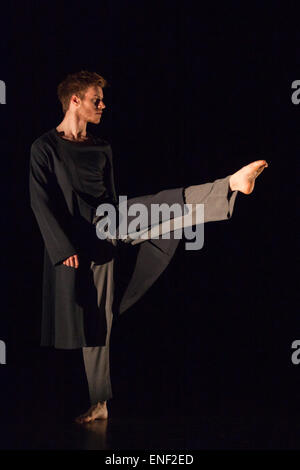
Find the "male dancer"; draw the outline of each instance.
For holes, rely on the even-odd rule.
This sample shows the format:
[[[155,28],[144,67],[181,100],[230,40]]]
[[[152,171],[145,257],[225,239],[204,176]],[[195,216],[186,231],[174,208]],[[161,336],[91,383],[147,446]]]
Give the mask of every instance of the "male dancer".
[[[65,349],[82,348],[89,389],[91,408],[75,420],[80,424],[98,419],[108,419],[107,400],[112,397],[109,366],[109,342],[112,323],[115,288],[114,281],[114,263],[118,246],[116,241],[101,240],[96,237],[95,224],[97,220],[96,209],[101,203],[109,203],[118,206],[114,184],[111,148],[106,141],[94,137],[87,132],[87,123],[99,124],[105,107],[103,93],[106,82],[98,73],[83,71],[67,76],[58,86],[58,94],[65,117],[58,126],[42,135],[32,144],[30,164],[30,184],[31,206],[34,212],[45,243],[43,288],[42,345]],[[141,202],[149,206],[154,203],[204,204],[205,222],[231,218],[237,190],[247,195],[253,191],[256,177],[268,166],[264,159],[251,163],[230,176],[210,183],[164,191],[153,196],[135,198],[131,202]],[[175,251],[179,240],[146,240],[138,246],[135,268],[118,308],[121,313],[127,309],[142,296],[166,267]]]

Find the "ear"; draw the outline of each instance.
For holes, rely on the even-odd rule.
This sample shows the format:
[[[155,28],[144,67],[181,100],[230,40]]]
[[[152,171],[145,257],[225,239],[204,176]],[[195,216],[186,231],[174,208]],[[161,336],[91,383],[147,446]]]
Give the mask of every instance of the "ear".
[[[71,99],[70,100],[70,104],[73,103],[76,107],[80,105],[81,100],[80,99],[77,95],[72,95]]]

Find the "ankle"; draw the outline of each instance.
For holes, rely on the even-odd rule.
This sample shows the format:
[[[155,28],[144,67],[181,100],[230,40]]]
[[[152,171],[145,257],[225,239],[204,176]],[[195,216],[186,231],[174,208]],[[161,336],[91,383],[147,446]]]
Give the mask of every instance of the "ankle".
[[[106,405],[106,401],[98,401],[96,405],[98,407],[105,407]]]
[[[229,187],[231,191],[239,190],[238,189],[238,185],[236,181],[235,174],[234,174],[230,176],[229,181]]]

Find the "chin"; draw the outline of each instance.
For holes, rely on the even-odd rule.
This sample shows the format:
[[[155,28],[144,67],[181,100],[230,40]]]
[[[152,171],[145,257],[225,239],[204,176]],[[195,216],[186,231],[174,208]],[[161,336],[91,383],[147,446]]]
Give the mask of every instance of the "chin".
[[[93,124],[97,124],[99,123],[101,119],[101,115],[93,115],[88,117],[88,122]]]

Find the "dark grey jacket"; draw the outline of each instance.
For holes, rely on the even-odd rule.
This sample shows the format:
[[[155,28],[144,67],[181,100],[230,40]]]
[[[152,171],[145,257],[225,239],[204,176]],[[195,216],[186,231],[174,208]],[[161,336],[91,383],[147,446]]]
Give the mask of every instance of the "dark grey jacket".
[[[91,259],[101,265],[117,257],[117,261],[127,259],[123,266],[116,262],[116,292],[114,306],[115,313],[122,313],[135,303],[157,279],[169,263],[179,243],[179,239],[150,240],[134,247],[120,243],[115,247],[107,241],[97,239],[93,222],[95,209],[85,202],[74,189],[67,164],[64,160],[61,148],[62,143],[57,137],[55,128],[39,137],[32,145],[30,163],[30,189],[31,205],[37,220],[45,245],[43,282],[42,345],[71,349],[86,346],[99,346],[105,344],[105,333],[97,305],[97,296],[90,268]],[[171,204],[175,202],[183,204],[183,188],[163,191],[155,195],[128,200],[128,206],[137,201],[150,206],[151,202],[160,203],[165,202]],[[110,169],[108,183],[111,200],[117,202],[113,173],[112,154],[110,145],[101,139],[96,142],[108,158]],[[80,265],[78,269],[71,269],[62,264],[65,259],[76,253],[80,254]],[[91,331],[92,324],[93,336],[88,338],[87,331]],[[116,255],[121,249],[121,257]]]

